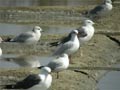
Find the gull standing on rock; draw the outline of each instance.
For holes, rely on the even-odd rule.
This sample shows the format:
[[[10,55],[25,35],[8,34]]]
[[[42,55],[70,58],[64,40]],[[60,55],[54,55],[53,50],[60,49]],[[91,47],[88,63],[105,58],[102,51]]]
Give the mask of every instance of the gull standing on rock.
[[[57,78],[59,78],[58,73],[59,72],[64,70],[68,68],[69,66],[69,59],[67,54],[63,54],[59,56],[50,62],[48,63],[47,67],[50,67],[52,71],[53,72],[57,72]]]
[[[68,34],[69,35],[60,39],[62,40],[58,41],[49,43],[50,47],[57,46],[66,42],[69,41],[74,30],[73,30]],[[79,33],[78,36],[83,37],[85,37],[87,34],[83,31],[85,30],[80,30],[79,32],[79,29],[76,29],[78,32]]]
[[[41,69],[40,74],[32,74],[28,76],[23,80],[18,82],[14,85],[7,85],[3,88],[6,89],[10,89],[12,90],[15,89],[13,90],[18,89],[23,89],[27,90],[25,89],[30,90],[46,90],[51,86],[52,80],[52,76],[50,75],[51,71],[52,70],[48,67],[42,67],[38,68]]]
[[[91,40],[92,36],[93,37],[95,30],[93,26],[93,24],[96,24],[92,21],[87,19],[88,20],[84,20],[83,23],[82,28],[81,26],[78,30],[79,33],[83,32],[87,35],[83,37],[82,37],[79,35],[78,37],[81,45],[84,43],[89,42],[87,41]]]
[[[41,32],[42,30],[39,26],[35,26],[32,31],[27,32],[23,33],[22,33],[9,41],[11,42],[15,42],[24,43],[33,44],[38,42],[41,36]]]
[[[86,16],[91,19],[94,20],[95,18],[103,16],[112,10],[113,6],[112,5],[112,1],[110,0],[103,0],[105,1],[101,4],[97,6],[91,10],[85,13]]]
[[[93,24],[96,24],[92,21],[87,19],[88,20],[84,20],[83,23],[83,24],[78,30],[79,34],[80,33],[84,31],[84,33],[87,35],[83,37],[79,36],[81,35],[78,36],[80,44],[81,44],[81,47],[85,45],[84,44],[88,42],[90,39],[91,41],[92,36],[93,37],[95,30],[93,26]],[[81,53],[81,56],[83,56],[82,52],[82,48],[80,51],[81,51],[80,55]]]
[[[71,33],[71,34],[68,40],[65,41],[59,45],[57,50],[53,53],[53,56],[57,56],[58,54],[58,56],[64,53],[68,54],[69,55],[70,55],[76,52],[78,49],[80,45],[77,35],[78,35],[78,30],[73,30]]]
[[[80,45],[78,38],[77,34],[78,36],[78,30],[73,30],[71,33],[71,34],[68,40],[67,40],[59,45],[57,49],[53,54],[53,56],[58,56],[63,54],[64,53],[68,54],[69,56],[74,53],[79,49]]]
[[[83,24],[80,28],[76,29],[78,32],[78,37],[80,45],[80,47],[84,45],[82,44],[84,44],[90,40],[91,40],[92,36],[93,37],[95,29],[94,31],[93,23],[94,24],[95,24],[92,20],[86,19],[88,20],[84,20],[83,23]],[[57,46],[62,44],[66,41],[70,41],[69,40],[71,37],[73,31],[71,32],[70,33],[67,37],[64,38],[60,41],[50,43],[51,46]],[[82,56],[82,53],[81,54]]]
[[[82,23],[84,24],[79,28],[75,30],[79,31],[78,32],[78,38],[80,43],[80,47],[83,43],[89,42],[87,41],[91,40],[92,36],[93,37],[95,30],[93,26],[95,24],[92,20],[86,19],[85,21],[84,19]],[[50,43],[50,46],[57,46],[66,42],[66,41],[70,41],[68,40],[70,39],[73,32],[74,31],[70,32],[71,33],[60,41]]]

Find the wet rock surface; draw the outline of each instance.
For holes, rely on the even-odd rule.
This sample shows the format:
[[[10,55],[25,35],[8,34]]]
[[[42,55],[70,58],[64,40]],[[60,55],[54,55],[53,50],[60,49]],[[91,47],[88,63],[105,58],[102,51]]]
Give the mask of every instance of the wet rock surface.
[[[89,70],[89,67],[111,67],[116,64],[119,64],[120,62],[120,46],[117,45],[116,42],[115,42],[104,35],[99,34],[95,34],[91,41],[90,40],[87,44],[80,48],[80,50],[75,54],[72,57],[74,64],[71,64],[70,67],[88,67],[88,70],[85,70],[79,69],[86,72],[91,76],[95,78],[95,80],[92,78],[85,75],[81,73],[75,72],[71,69],[66,70],[62,72],[60,72],[60,78],[58,79],[56,79],[56,74],[54,73],[52,74],[53,78],[53,82],[51,87],[50,90],[67,90],[65,89],[74,90],[95,90],[97,89],[96,84],[97,86],[96,80],[99,81],[99,79],[108,71],[106,70]],[[52,53],[56,48],[57,47],[49,47],[48,43],[51,42],[58,40],[65,35],[43,35],[41,41],[36,45],[29,45],[14,43],[5,42],[0,44],[0,46],[3,50],[3,54],[10,54],[29,55],[48,56],[50,56]],[[32,69],[28,68],[14,69],[13,67],[13,70],[9,69],[8,70],[4,69],[0,69],[0,85],[3,81],[4,83],[5,84],[14,83],[17,81],[21,80],[27,75],[30,73],[37,73],[39,72],[36,68]],[[115,6],[113,10],[108,17],[100,19],[101,20],[97,21],[95,27],[96,31],[101,30],[120,31],[119,20],[120,16],[119,15],[119,6]],[[60,21],[58,17],[58,19],[53,22],[50,20],[45,22],[41,20],[42,22],[38,24],[45,24],[52,25],[56,23],[56,25],[63,25],[72,26],[72,25],[77,27],[81,24],[80,19],[69,19],[72,17],[75,18],[76,15],[80,16],[78,14],[81,9],[79,11],[79,7],[75,8],[77,9],[69,8],[68,10],[66,16],[71,9],[75,10],[71,13],[70,12],[70,18],[68,17],[67,19],[69,22],[63,20],[63,18],[59,18],[61,19]],[[120,36],[113,35],[114,37],[120,41]],[[63,8],[57,8],[58,10],[65,11],[67,9]],[[9,37],[7,36],[1,36],[3,35],[0,36],[4,38]],[[80,56],[81,50],[83,54],[83,56]],[[85,10],[90,9],[87,7],[83,9]],[[75,16],[74,12],[78,12],[76,14]],[[90,5],[91,9],[93,6],[91,7]],[[59,11],[56,12],[59,13]],[[14,36],[9,36],[12,37]]]

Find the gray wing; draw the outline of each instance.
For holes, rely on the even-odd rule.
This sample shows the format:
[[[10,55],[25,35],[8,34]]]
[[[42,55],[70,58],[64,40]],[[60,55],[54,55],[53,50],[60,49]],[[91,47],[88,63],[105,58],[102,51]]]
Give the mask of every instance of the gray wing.
[[[66,43],[65,43],[61,45],[60,46],[53,54],[53,56],[56,55],[60,55],[64,53],[73,46],[73,44],[68,42]]]
[[[81,28],[77,29],[78,31],[78,38],[87,36],[87,34],[84,29],[85,28]]]
[[[17,42],[24,42],[29,38],[33,37],[31,33],[23,33],[19,35],[12,40],[12,41]]]
[[[67,42],[71,39],[71,34],[70,32],[68,36],[64,37],[59,41],[53,42],[48,44],[50,44],[50,46],[57,46],[61,44],[63,44]]]
[[[68,36],[64,37],[61,41],[62,45],[63,44],[67,42],[71,39],[71,31]]]
[[[59,61],[55,60],[57,61],[51,61],[50,64],[49,62],[47,66],[51,68],[52,71],[53,69],[53,71],[58,67],[62,65]]]
[[[98,13],[99,12],[103,10],[104,8],[103,4],[98,6],[97,6],[89,12],[90,14],[97,15]]]

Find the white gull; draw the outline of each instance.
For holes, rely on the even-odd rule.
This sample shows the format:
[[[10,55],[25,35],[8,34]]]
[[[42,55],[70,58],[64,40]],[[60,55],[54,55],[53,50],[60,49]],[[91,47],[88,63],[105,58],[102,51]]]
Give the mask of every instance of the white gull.
[[[87,35],[83,37],[82,38],[80,34],[78,37],[81,45],[84,43],[89,42],[87,41],[91,40],[92,36],[93,37],[95,30],[93,26],[93,24],[96,24],[92,21],[87,19],[88,20],[84,20],[83,23],[83,24],[78,30],[78,31],[81,35],[81,32],[83,32]]]
[[[56,50],[53,54],[53,56],[59,55],[58,56],[64,53],[68,54],[69,55],[73,54],[74,53],[79,49],[80,45],[78,38],[77,34],[78,36],[78,30],[73,30],[71,33],[71,34],[68,40],[60,44]]]
[[[52,76],[50,75],[51,71],[52,70],[48,67],[41,67],[40,70],[41,68],[40,73],[41,74],[32,74],[28,76],[24,79],[21,81],[20,81],[13,85],[7,85],[3,88],[8,89],[12,89],[10,90],[14,89],[18,89],[33,90],[46,90],[51,86],[52,80]]]
[[[112,10],[113,6],[112,5],[112,1],[110,0],[103,0],[105,1],[101,4],[97,6],[91,10],[85,13],[87,17],[88,17],[93,20],[98,17],[104,16],[109,12]]]
[[[27,32],[23,33],[22,33],[9,41],[13,42],[26,43],[31,44],[32,43],[33,44],[38,42],[41,36],[41,32],[42,30],[39,26],[35,26],[32,31]]]
[[[69,59],[67,54],[63,54],[59,56],[54,59],[48,63],[47,67],[50,67],[52,71],[53,72],[57,72],[57,79],[59,77],[58,74],[58,72],[65,70],[69,67]]]

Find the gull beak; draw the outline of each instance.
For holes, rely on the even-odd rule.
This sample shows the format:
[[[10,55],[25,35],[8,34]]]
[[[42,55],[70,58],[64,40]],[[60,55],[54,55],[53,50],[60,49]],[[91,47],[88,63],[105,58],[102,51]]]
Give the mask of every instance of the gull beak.
[[[95,24],[93,21],[93,26]]]
[[[40,32],[44,32],[41,28]]]

